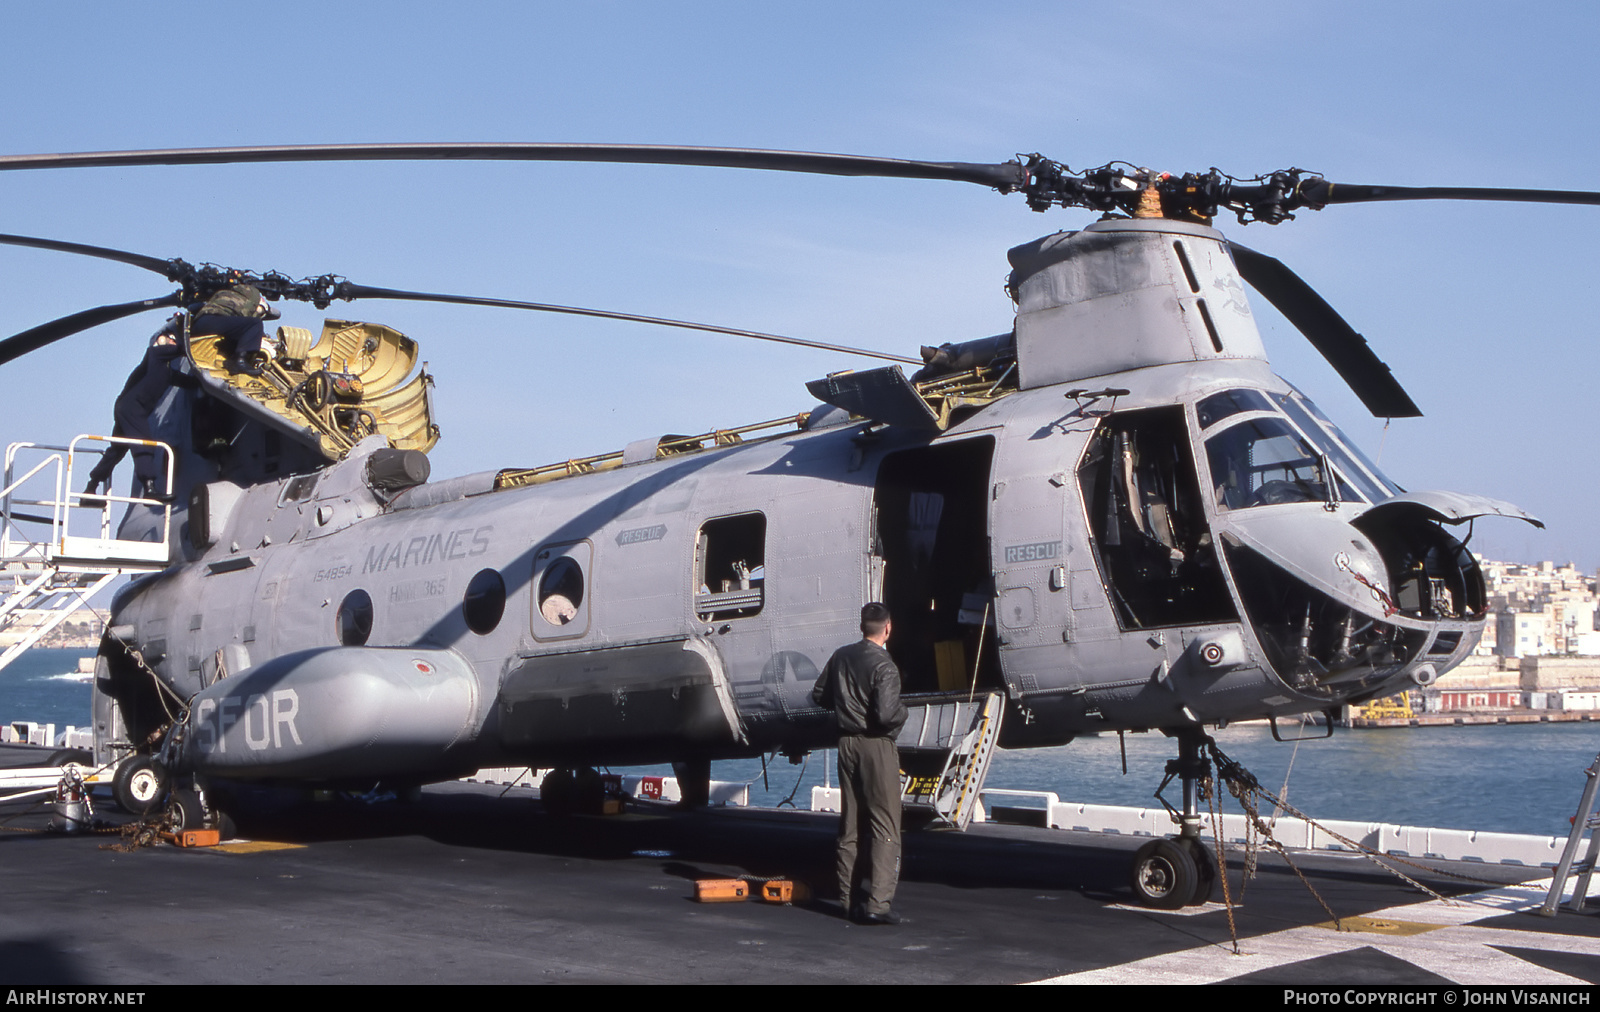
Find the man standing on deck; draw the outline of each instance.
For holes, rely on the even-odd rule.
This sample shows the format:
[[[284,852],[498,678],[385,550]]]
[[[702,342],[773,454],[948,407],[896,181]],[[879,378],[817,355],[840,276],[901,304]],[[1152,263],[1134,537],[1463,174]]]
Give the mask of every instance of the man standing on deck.
[[[890,908],[899,877],[901,846],[901,812],[898,755],[894,740],[908,714],[900,699],[901,676],[885,647],[892,628],[887,606],[873,601],[862,608],[860,626],[864,639],[836,650],[813,688],[813,699],[821,707],[834,709],[839,729],[838,758],[842,804],[837,846],[837,864],[841,903],[851,920],[864,925],[894,925],[900,921]]]

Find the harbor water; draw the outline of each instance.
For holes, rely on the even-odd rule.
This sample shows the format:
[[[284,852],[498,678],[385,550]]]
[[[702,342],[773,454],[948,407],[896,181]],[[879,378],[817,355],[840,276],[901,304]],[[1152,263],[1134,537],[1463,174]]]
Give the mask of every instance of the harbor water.
[[[1584,771],[1600,751],[1600,722],[1577,722],[1386,729],[1337,729],[1331,738],[1280,744],[1265,725],[1234,726],[1214,733],[1220,748],[1256,775],[1262,785],[1311,817],[1460,829],[1565,836],[1585,781]],[[1175,744],[1157,732],[1127,735],[1121,744],[1116,734],[1083,738],[1059,748],[996,752],[987,780],[988,787],[1054,792],[1064,801],[1144,807],[1159,807],[1152,795],[1161,780],[1165,762],[1176,755]],[[85,726],[90,722],[90,679],[77,673],[78,658],[92,656],[91,650],[34,649],[0,672],[0,719]],[[798,766],[781,757],[716,762],[712,767],[715,780],[750,782],[752,804],[809,806],[811,786],[835,781],[831,753],[814,753]],[[1232,798],[1221,798],[1218,810],[1238,811]],[[665,766],[631,771],[671,774]],[[1181,795],[1175,782],[1166,795],[1175,802]],[[1128,775],[1122,774],[1122,748],[1125,743]],[[1322,734],[1324,729],[1307,727],[1304,734]]]

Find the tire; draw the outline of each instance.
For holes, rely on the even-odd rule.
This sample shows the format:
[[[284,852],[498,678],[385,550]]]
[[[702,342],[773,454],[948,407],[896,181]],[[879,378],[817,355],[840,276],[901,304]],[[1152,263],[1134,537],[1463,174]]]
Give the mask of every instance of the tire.
[[[1217,863],[1209,848],[1200,841],[1187,838],[1180,838],[1177,842],[1188,850],[1197,870],[1195,888],[1188,905],[1202,905],[1212,900],[1216,889],[1218,872]]]
[[[113,797],[120,808],[131,815],[144,816],[157,808],[166,792],[167,778],[165,770],[149,756],[137,755],[124,760],[118,768],[113,780]]]
[[[540,799],[547,813],[557,816],[566,816],[574,813],[577,806],[577,793],[576,778],[573,770],[559,769],[550,770],[542,780],[540,786]]]
[[[170,808],[171,818],[171,829],[174,834],[205,828],[205,813],[198,794],[194,789],[178,788],[172,791]]]
[[[61,749],[55,751],[49,756],[45,765],[53,767],[58,767],[73,763],[87,770],[95,769],[92,755],[89,751],[82,749]]]
[[[1195,894],[1199,872],[1188,848],[1174,840],[1166,838],[1147,842],[1136,854],[1132,868],[1131,883],[1136,900],[1142,905],[1158,909],[1175,910],[1189,904]]]

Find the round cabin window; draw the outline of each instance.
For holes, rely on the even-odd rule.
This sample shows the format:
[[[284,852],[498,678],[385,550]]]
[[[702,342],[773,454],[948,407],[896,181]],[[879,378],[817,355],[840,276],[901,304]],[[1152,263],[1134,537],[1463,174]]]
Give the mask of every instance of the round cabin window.
[[[373,627],[374,611],[372,599],[365,590],[357,589],[348,593],[339,606],[336,617],[337,637],[343,646],[362,646],[367,643]]]
[[[463,615],[468,628],[480,635],[489,633],[497,626],[503,615],[506,601],[506,590],[504,581],[500,573],[493,569],[484,569],[475,574],[469,582],[462,604]]]

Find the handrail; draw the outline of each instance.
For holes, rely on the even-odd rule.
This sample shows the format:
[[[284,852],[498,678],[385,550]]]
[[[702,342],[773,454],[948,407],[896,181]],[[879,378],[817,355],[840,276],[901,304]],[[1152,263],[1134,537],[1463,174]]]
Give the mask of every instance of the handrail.
[[[143,569],[166,560],[171,532],[171,494],[175,473],[175,455],[171,447],[157,440],[79,433],[65,446],[20,441],[8,445],[5,458],[4,487],[0,489],[0,561],[55,562],[88,560],[114,567],[126,562]],[[159,497],[73,492],[75,462],[85,456],[107,453],[112,446],[151,447],[164,456],[165,492]],[[123,541],[114,536],[111,514],[114,503],[129,507],[147,506],[161,511],[162,523],[160,541]],[[19,498],[18,489],[53,468],[51,498]],[[73,517],[85,509],[98,513],[98,531],[84,536],[72,533]],[[47,453],[46,457],[20,477],[15,477],[19,453],[31,450]],[[30,537],[15,526],[18,522],[49,523],[48,535]],[[49,507],[49,517],[19,514],[15,506]],[[91,443],[106,444],[105,448],[85,445]]]

